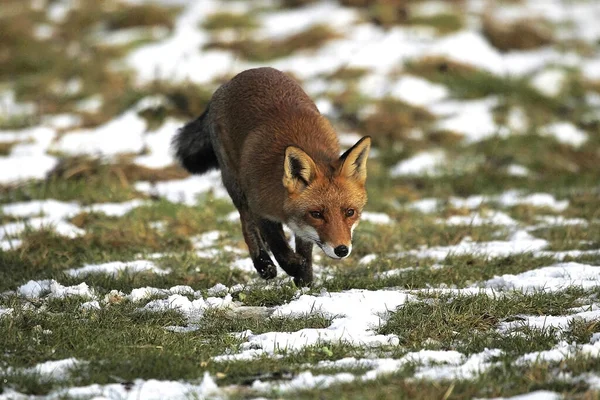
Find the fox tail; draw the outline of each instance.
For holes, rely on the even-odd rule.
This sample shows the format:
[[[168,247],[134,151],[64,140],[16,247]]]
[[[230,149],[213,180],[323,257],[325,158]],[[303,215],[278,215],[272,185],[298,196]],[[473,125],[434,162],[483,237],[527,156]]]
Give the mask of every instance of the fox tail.
[[[219,169],[218,161],[214,151],[210,136],[210,129],[207,117],[209,110],[209,106],[203,114],[196,119],[188,123],[178,130],[177,134],[172,138],[172,146],[176,158],[186,170],[194,174],[201,174],[213,169]]]

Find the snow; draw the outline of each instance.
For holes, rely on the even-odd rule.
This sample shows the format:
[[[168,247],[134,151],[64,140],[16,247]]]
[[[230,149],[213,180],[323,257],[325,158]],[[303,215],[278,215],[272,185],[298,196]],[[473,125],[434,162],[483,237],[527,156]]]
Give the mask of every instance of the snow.
[[[261,334],[248,334],[246,342],[241,345],[241,353],[214,357],[215,361],[251,359],[266,354],[273,354],[279,350],[287,349],[296,351],[317,343],[340,342],[369,347],[376,347],[384,345],[396,345],[399,341],[395,335],[377,335],[373,330],[385,320],[384,315],[402,305],[413,296],[395,291],[372,291],[355,289],[347,291],[334,293],[323,292],[320,296],[302,295],[289,303],[275,308],[273,315],[283,317],[299,317],[316,313],[333,318],[331,325],[327,328],[318,329],[310,328],[302,329],[296,332],[269,332]]]
[[[488,400],[559,400],[563,398],[561,394],[549,391],[543,390],[534,391],[529,393],[508,397],[500,398],[492,398]]]
[[[364,221],[369,222],[373,224],[382,224],[384,225],[391,224],[393,221],[390,216],[384,213],[378,212],[374,212],[364,211],[361,215],[361,221]]]
[[[437,175],[442,164],[445,162],[446,158],[445,152],[441,150],[435,150],[431,151],[426,151],[419,153],[408,159],[402,161],[397,164],[391,169],[390,174],[393,177],[417,175]]]
[[[35,200],[24,202],[13,203],[2,206],[2,210],[3,214],[15,217],[30,217],[37,216],[42,214],[53,220],[58,220],[74,216],[80,212],[80,206],[75,202],[65,202],[52,199],[46,200]]]
[[[151,195],[156,195],[164,198],[174,203],[180,203],[192,206],[196,204],[198,196],[205,193],[212,192],[217,198],[227,198],[229,197],[221,182],[221,174],[219,170],[214,170],[202,175],[195,175],[179,180],[174,180],[158,182],[154,185],[148,182],[136,182],[135,185],[136,190]]]
[[[70,269],[64,272],[68,275],[74,277],[83,277],[92,274],[106,274],[115,277],[124,272],[129,274],[133,274],[143,272],[150,272],[161,275],[163,274],[167,274],[171,271],[158,268],[153,262],[145,260],[135,260],[137,261],[123,262],[118,261],[101,264],[89,264],[77,269]]]
[[[24,373],[37,375],[46,380],[64,380],[69,378],[70,371],[82,365],[82,362],[75,358],[62,359],[64,360],[49,361],[39,364],[34,367],[25,370]]]
[[[468,225],[473,226],[492,225],[515,226],[519,223],[506,214],[500,211],[489,211],[482,213],[472,213],[469,215],[464,216],[460,215],[454,215],[445,220],[437,219],[436,222],[451,225]]]
[[[31,280],[17,289],[17,294],[24,297],[31,299],[39,298],[43,295],[47,295],[48,298],[61,298],[73,296],[77,296],[89,298],[94,298],[94,295],[92,291],[86,283],[81,283],[78,285],[65,287],[53,279],[49,280],[43,280],[39,281]]]
[[[481,34],[471,31],[462,31],[445,37],[434,43],[430,48],[423,52],[422,57],[445,57],[453,61],[485,70],[492,73],[500,75],[505,72],[503,58],[499,51],[490,45]]]
[[[17,236],[29,229],[37,230],[44,229],[52,229],[56,234],[70,238],[74,238],[83,235],[85,232],[81,229],[69,223],[45,217],[40,217],[38,218],[32,218],[24,222],[17,222],[0,225],[0,239],[11,236]]]
[[[3,316],[8,316],[12,314],[14,310],[13,308],[4,308],[0,307],[0,318],[5,317]]]
[[[81,155],[86,154],[112,156],[125,153],[141,153],[144,147],[144,133],[146,129],[146,122],[134,111],[130,110],[103,125],[96,128],[71,131],[63,135],[51,148],[52,150],[66,153],[74,155]]]
[[[177,310],[184,314],[191,324],[197,323],[203,315],[206,309],[211,308],[229,308],[232,304],[232,300],[231,295],[227,294],[224,298],[210,297],[205,300],[202,297],[191,301],[186,297],[180,294],[173,294],[168,297],[169,298],[154,300],[148,303],[143,308],[143,310],[154,312],[168,310]]]
[[[536,269],[524,272],[516,275],[510,274],[495,277],[483,283],[485,287],[507,290],[518,290],[528,292],[532,292],[541,290],[548,291],[560,291],[572,286],[587,289],[598,287],[600,283],[600,267],[582,264],[574,262],[569,262]]]
[[[586,133],[569,122],[559,122],[542,127],[539,133],[544,136],[551,136],[561,143],[571,145],[575,147],[579,147],[586,142],[588,137]]]
[[[149,154],[136,157],[134,161],[136,164],[150,168],[163,168],[175,163],[171,151],[171,140],[175,133],[184,125],[182,121],[171,119],[167,119],[160,128],[155,131],[146,133],[143,137],[145,147]]]
[[[530,173],[529,169],[521,165],[515,164],[510,164],[507,168],[507,174],[512,176],[521,177],[525,177],[529,175]]]
[[[537,90],[544,95],[548,97],[555,97],[559,95],[562,90],[564,84],[566,80],[566,73],[564,70],[554,69],[550,69],[541,72],[535,75],[531,81],[531,85]]]
[[[452,246],[444,246],[425,248],[418,250],[411,250],[398,253],[399,257],[410,255],[420,258],[431,258],[437,260],[444,260],[447,256],[457,255],[474,254],[478,256],[497,257],[505,257],[511,255],[521,254],[533,252],[544,249],[549,243],[545,240],[535,238],[523,230],[516,230],[507,241],[473,242],[470,238],[466,238],[456,245]]]
[[[151,379],[149,380],[137,379],[129,384],[116,383],[103,385],[95,384],[87,386],[56,389],[48,394],[45,398],[53,399],[70,398],[85,398],[108,399],[133,400],[141,399],[154,400],[175,400],[185,398],[213,398],[220,393],[218,386],[208,372],[206,372],[200,384],[195,384],[176,381],[162,381]],[[0,395],[0,400],[19,399],[25,399],[30,397],[17,397],[21,394],[14,392],[8,392],[7,395]]]
[[[492,110],[498,103],[498,99],[493,97],[483,99],[463,101],[457,101],[455,100],[439,103],[429,108],[433,113],[447,118],[442,119],[436,123],[436,128],[443,131],[448,131],[458,133],[464,135],[466,143],[473,143],[486,139],[499,133],[499,128],[494,120]]]
[[[472,379],[479,374],[483,373],[494,365],[491,359],[501,355],[502,351],[498,349],[487,349],[480,353],[473,354],[467,358],[459,358],[455,356],[446,363],[449,365],[437,365],[418,369],[414,376],[417,379],[425,379],[434,381],[456,379]]]
[[[449,93],[447,88],[442,85],[432,83],[422,78],[410,76],[403,76],[391,86],[390,95],[411,105],[416,106],[426,106],[440,101],[448,97]]]

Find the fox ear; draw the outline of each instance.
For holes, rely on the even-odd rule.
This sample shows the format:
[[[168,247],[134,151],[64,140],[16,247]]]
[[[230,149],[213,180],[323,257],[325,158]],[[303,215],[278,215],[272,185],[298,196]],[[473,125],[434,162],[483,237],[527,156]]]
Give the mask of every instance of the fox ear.
[[[366,136],[361,139],[351,148],[346,151],[340,158],[341,162],[340,173],[341,175],[350,179],[354,179],[360,183],[364,184],[366,180],[367,174],[366,165],[371,143],[371,137]]]
[[[316,166],[311,157],[298,147],[290,146],[285,149],[284,167],[283,184],[288,190],[291,193],[299,191],[303,189],[307,186],[314,180],[316,173]]]

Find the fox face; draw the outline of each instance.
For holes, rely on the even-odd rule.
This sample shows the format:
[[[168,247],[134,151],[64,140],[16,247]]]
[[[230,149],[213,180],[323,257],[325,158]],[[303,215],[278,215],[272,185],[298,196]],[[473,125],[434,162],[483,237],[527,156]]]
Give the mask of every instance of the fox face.
[[[284,212],[286,216],[286,223],[295,234],[318,245],[330,258],[341,259],[350,255],[352,248],[352,235],[354,228],[358,225],[361,213],[367,201],[365,185],[366,177],[366,164],[371,144],[370,137],[364,137],[332,164],[315,161],[299,147],[290,146],[285,151],[283,184],[289,194],[284,202]]]

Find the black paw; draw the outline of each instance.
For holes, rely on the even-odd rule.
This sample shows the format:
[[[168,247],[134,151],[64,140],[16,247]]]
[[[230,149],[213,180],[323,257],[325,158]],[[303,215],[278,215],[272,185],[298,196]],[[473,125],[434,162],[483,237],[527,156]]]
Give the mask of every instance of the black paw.
[[[277,275],[277,270],[276,266],[272,264],[267,264],[269,265],[254,266],[261,277],[262,278],[266,280],[274,279]]]
[[[255,268],[261,277],[262,278],[267,280],[275,278],[277,275],[277,271],[276,267],[273,263],[269,255],[265,250],[261,250],[258,257],[255,259],[253,261]]]
[[[304,274],[300,276],[295,276],[293,280],[295,285],[299,288],[306,287],[311,287],[313,283],[313,277],[312,272],[311,270],[309,274]]]

